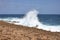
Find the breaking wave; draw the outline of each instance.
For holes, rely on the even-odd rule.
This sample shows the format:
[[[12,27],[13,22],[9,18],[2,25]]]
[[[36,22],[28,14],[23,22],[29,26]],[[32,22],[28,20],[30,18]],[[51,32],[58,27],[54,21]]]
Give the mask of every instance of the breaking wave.
[[[49,25],[44,25],[39,21],[37,16],[39,12],[36,10],[31,10],[33,11],[29,11],[23,18],[10,18],[4,19],[0,19],[1,20],[7,21],[7,22],[16,24],[17,25],[22,25],[30,27],[34,27],[39,26],[36,28],[41,29],[53,32],[60,32],[60,26],[49,26],[51,25],[47,26]]]

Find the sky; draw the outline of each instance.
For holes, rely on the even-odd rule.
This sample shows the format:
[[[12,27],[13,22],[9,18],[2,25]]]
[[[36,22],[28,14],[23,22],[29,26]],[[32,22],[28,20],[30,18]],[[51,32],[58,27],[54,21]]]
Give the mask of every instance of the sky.
[[[35,9],[39,11],[39,14],[60,14],[60,0],[0,0],[0,14],[24,14],[31,10]]]

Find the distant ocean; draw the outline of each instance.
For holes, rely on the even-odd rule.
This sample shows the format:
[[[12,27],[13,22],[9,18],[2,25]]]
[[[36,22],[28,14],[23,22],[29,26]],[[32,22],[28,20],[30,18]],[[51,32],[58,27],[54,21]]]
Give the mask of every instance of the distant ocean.
[[[24,26],[28,26],[28,27],[36,27],[36,26],[39,26],[36,28],[45,30],[55,32],[57,31],[57,32],[60,32],[60,14],[38,14],[38,11],[37,10],[33,10],[28,12],[28,13],[25,14],[0,14],[0,20],[2,20],[8,22],[8,23],[13,23],[17,25],[24,25]],[[15,23],[14,22],[15,22]]]
[[[45,25],[60,25],[60,14],[38,14],[38,18],[41,23]],[[21,18],[25,16],[25,14],[0,14],[0,18],[4,19],[3,18],[5,19],[6,18]]]

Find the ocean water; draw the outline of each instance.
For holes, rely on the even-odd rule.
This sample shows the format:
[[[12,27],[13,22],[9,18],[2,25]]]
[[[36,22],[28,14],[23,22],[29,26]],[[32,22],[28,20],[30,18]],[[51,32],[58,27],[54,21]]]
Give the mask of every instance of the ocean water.
[[[42,24],[47,25],[60,25],[60,15],[59,14],[55,15],[57,14],[38,14],[37,17],[38,15],[38,19]],[[0,18],[4,19],[9,18],[22,18],[26,15],[24,14],[0,14]]]
[[[17,25],[22,25],[31,27],[35,26],[34,27],[37,25],[39,26],[37,28],[49,31],[54,32],[60,32],[60,15],[58,14],[38,14],[38,11],[37,10],[33,10],[31,11],[27,12],[29,13],[23,14],[0,14],[0,20],[7,21],[5,22],[12,23],[13,21],[17,21],[17,23],[13,23]]]

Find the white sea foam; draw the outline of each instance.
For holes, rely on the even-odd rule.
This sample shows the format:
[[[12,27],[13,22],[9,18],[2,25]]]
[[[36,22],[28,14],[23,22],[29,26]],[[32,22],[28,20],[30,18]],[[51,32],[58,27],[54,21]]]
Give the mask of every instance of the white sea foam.
[[[38,19],[37,15],[38,15],[39,12],[37,10],[33,10],[28,12],[23,18],[11,18],[11,19],[2,19],[3,20],[9,22],[9,23],[12,23],[13,21],[16,21],[14,24],[16,24],[16,25],[24,25],[24,26],[35,27],[37,25],[39,26],[37,27],[38,29],[43,29],[43,30],[51,31],[51,32],[60,32],[60,26],[47,26],[47,25],[43,25]],[[1,20],[1,19],[0,20]]]

